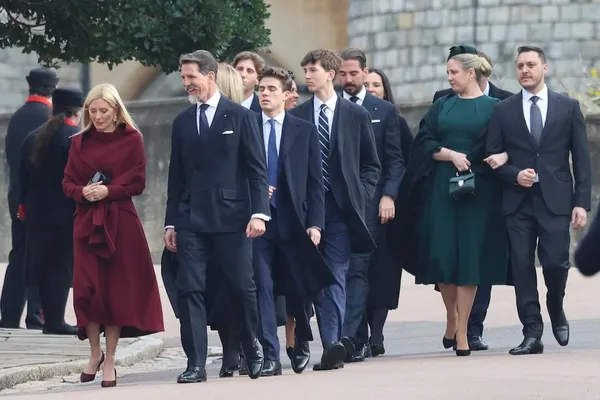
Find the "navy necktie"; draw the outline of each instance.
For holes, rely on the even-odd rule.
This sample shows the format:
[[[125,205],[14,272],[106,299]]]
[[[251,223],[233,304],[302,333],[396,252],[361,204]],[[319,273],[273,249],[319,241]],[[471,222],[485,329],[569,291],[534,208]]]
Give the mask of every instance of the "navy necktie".
[[[206,110],[209,106],[210,105],[204,103],[199,106],[200,110],[198,118],[198,134],[201,136],[208,134],[210,128],[208,122],[206,115]]]
[[[269,120],[270,126],[270,132],[268,141],[267,158],[267,162],[268,182],[269,186],[277,187],[278,161],[278,154],[276,142],[276,133],[275,122],[274,118]],[[271,198],[271,203],[273,207],[276,207],[276,191]]]
[[[324,187],[326,192],[330,190],[331,185],[330,183],[329,168],[328,164],[329,160],[330,144],[329,124],[327,116],[325,111],[327,107],[325,103],[320,106],[320,109],[317,127],[318,127],[319,138],[321,150],[322,166],[323,177],[324,183]]]
[[[350,96],[350,101],[354,103],[358,103],[357,102],[359,98],[356,96],[352,96],[351,98]]]
[[[534,95],[531,99],[532,103],[530,107],[530,132],[538,146],[540,145],[541,138],[543,129],[543,122],[541,112],[537,104],[539,97]]]

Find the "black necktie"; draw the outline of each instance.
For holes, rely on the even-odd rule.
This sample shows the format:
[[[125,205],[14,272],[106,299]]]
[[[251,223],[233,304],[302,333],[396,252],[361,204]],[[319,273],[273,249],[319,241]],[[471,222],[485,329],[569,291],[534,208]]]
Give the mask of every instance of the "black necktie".
[[[210,128],[209,127],[208,121],[206,115],[206,109],[210,106],[207,104],[201,104],[199,108],[200,108],[200,110],[198,118],[198,132],[200,136],[208,134]]]
[[[536,102],[540,99],[537,95],[530,98],[532,102],[530,109],[530,132],[534,139],[537,145],[539,146],[541,139],[543,128],[543,122],[541,112]]]
[[[357,103],[357,102],[359,98],[356,96],[351,96],[350,99],[351,102],[356,103]]]

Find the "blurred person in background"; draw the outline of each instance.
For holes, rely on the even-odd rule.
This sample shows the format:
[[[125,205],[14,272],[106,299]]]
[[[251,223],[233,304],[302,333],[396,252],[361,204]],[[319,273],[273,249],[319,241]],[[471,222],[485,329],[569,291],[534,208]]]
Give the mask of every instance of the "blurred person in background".
[[[62,182],[70,148],[71,137],[78,132],[84,98],[83,93],[77,89],[57,88],[52,95],[52,117],[48,122],[27,137],[22,147],[21,186],[21,204],[24,204],[27,233],[27,280],[30,286],[39,287],[40,296],[45,318],[43,333],[76,335],[76,328],[65,323],[64,316],[72,280],[73,260],[73,227],[75,207],[74,201],[66,196],[62,188]]]

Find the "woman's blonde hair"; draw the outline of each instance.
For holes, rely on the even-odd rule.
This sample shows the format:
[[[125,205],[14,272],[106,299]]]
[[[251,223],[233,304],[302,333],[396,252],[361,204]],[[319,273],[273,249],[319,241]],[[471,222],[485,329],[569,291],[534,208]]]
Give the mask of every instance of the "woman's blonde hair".
[[[460,55],[453,56],[452,59],[456,60],[461,66],[464,71],[468,71],[470,69],[474,69],[475,71],[477,81],[479,81],[482,76],[487,77],[491,76],[492,72],[492,67],[490,63],[484,57],[474,54],[458,54]]]
[[[227,64],[219,64],[218,71],[216,80],[216,84],[220,92],[226,97],[232,101],[239,104],[244,100],[244,89],[242,80],[240,74],[231,66]]]
[[[113,108],[117,110],[116,119],[117,117],[116,125],[124,123],[134,128],[141,133],[125,106],[116,88],[112,84],[106,83],[95,85],[89,92],[84,103],[82,120],[84,128],[80,133],[88,131],[93,125],[89,113],[89,104],[95,100],[100,99],[105,101]]]

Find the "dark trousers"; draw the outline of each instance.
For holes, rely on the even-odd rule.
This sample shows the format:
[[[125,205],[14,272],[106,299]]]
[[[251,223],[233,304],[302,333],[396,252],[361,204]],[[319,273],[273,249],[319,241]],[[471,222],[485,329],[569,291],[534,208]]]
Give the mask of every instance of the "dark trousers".
[[[483,335],[483,324],[490,304],[492,285],[482,285],[478,287],[468,322],[467,336],[470,338],[478,337]]]
[[[297,341],[309,341],[313,340],[310,325],[310,319],[311,303],[309,299],[302,298],[296,288],[300,287],[301,281],[296,268],[291,266],[296,264],[294,259],[299,256],[296,251],[295,241],[281,241],[278,229],[278,223],[277,210],[271,207],[271,219],[267,224],[267,232],[259,239],[254,240],[253,249],[253,263],[257,292],[259,321],[258,336],[263,348],[265,359],[270,360],[280,360],[280,347],[277,332],[277,322],[273,278],[273,268],[282,268],[286,271],[278,276],[286,276],[286,306],[296,321],[295,333]],[[276,251],[283,257],[278,265],[274,265]]]
[[[367,342],[359,340],[357,333],[360,325],[366,317],[366,311],[369,289],[369,267],[372,258],[373,252],[367,253],[352,253],[346,280],[346,308],[342,335],[353,338],[358,346]],[[365,217],[367,227],[376,243],[384,227],[380,222],[379,213],[379,206],[380,196],[376,196],[366,204]]]
[[[26,250],[26,228],[24,222],[16,219],[11,222],[12,248],[9,254],[9,262],[6,271],[0,302],[1,327],[12,328],[18,328],[25,305],[27,302],[27,308],[26,325],[41,325],[40,304],[39,291],[35,288],[27,288],[26,279],[25,254]]]
[[[541,339],[543,331],[543,323],[540,310],[535,264],[535,257],[536,245],[539,261],[542,266],[547,292],[547,306],[551,319],[558,318],[562,315],[564,297],[569,267],[570,223],[571,217],[551,213],[545,203],[538,184],[534,184],[516,212],[506,217],[506,221],[510,242],[510,248],[511,266],[514,283],[518,315],[523,326],[523,336]]]
[[[375,308],[368,308],[358,328],[356,338],[356,343],[361,344],[369,343],[372,345],[376,344],[383,345],[384,338],[383,333],[383,329],[389,312],[388,308],[377,307]],[[369,327],[372,335],[369,338]]]
[[[177,233],[177,248],[178,270],[176,282],[178,293],[178,304],[182,347],[188,359],[188,367],[205,367],[207,354],[207,321],[204,294],[206,287],[207,266],[210,258],[214,256],[214,264],[222,268],[223,276],[222,284],[226,289],[230,298],[243,349],[251,346],[256,336],[258,320],[256,296],[256,288],[253,275],[251,241],[246,237],[244,232],[226,233],[197,233],[181,229]]]
[[[222,365],[226,368],[237,369],[240,365],[240,349],[239,336],[236,329],[233,327],[220,327],[218,330],[219,337],[221,341],[223,348]]]
[[[27,225],[27,279],[29,287],[38,287],[42,308],[44,312],[44,328],[49,330],[60,329],[64,323],[64,316],[70,289],[72,285],[73,267],[73,224],[63,226],[49,225]]]
[[[315,301],[315,309],[321,340],[324,346],[341,340],[345,315],[346,301],[346,277],[350,262],[351,248],[351,241],[350,232],[344,217],[332,194],[328,192],[325,197],[325,228],[322,233],[320,247],[322,255],[333,275],[335,283],[325,288]]]

